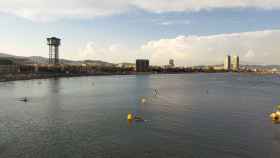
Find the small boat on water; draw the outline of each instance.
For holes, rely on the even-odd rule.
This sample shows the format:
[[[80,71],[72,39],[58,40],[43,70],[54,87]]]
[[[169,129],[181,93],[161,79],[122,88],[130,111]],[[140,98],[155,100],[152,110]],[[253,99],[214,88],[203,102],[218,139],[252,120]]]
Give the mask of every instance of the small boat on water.
[[[135,116],[134,119],[135,121],[139,122],[146,121],[140,116]]]
[[[21,99],[18,100],[24,102],[28,102],[29,101],[27,97],[25,97]]]
[[[131,121],[142,122],[146,120],[142,119],[144,118],[138,115],[135,115],[135,117],[132,113],[128,113],[127,118],[128,121]]]

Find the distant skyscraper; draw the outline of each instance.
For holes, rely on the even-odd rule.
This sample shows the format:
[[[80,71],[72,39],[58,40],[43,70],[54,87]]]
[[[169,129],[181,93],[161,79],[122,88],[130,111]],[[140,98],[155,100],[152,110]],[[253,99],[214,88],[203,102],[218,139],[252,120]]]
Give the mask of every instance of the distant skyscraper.
[[[239,69],[239,56],[234,56],[233,59],[232,63],[232,67],[234,71],[238,71]]]
[[[169,60],[169,64],[172,68],[173,67],[175,66],[174,61],[175,60],[171,59]]]
[[[147,72],[149,69],[149,60],[143,59],[137,59],[136,62],[136,71],[139,72]]]
[[[224,61],[224,69],[228,71],[231,70],[231,56],[227,55]]]

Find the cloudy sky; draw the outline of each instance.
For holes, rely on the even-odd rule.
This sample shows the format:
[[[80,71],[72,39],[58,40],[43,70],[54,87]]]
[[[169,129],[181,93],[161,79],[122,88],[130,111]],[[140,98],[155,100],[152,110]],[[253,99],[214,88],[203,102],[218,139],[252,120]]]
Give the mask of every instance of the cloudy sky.
[[[222,64],[225,54],[239,55],[242,63],[261,64],[280,64],[280,0],[274,0],[101,0],[0,0],[0,52],[22,56],[48,56],[48,49],[46,43],[46,37],[56,36],[62,39],[61,52],[61,57],[76,60],[86,59],[101,60],[112,62],[134,62],[136,58],[149,58],[152,64],[166,65],[170,58],[175,59],[175,64],[185,66],[207,64]]]

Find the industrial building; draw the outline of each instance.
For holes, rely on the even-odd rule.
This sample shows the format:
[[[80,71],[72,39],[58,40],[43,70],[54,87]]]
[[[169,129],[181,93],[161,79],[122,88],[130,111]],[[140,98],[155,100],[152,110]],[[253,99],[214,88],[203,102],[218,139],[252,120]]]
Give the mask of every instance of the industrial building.
[[[59,63],[59,47],[61,43],[61,39],[54,37],[50,37],[52,38],[47,38],[47,43],[49,46],[49,64],[56,65],[60,64]]]
[[[137,59],[136,62],[136,71],[139,72],[148,72],[149,70],[149,60],[143,59]]]
[[[235,71],[239,71],[239,56],[233,56],[232,63],[232,70]]]
[[[224,61],[224,70],[230,71],[231,69],[231,56],[229,55],[227,55]]]

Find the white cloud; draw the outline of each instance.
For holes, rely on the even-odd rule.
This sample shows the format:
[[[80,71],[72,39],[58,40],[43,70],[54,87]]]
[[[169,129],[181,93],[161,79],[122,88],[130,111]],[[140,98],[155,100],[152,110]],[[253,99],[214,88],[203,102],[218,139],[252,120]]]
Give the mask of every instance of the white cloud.
[[[244,57],[247,58],[251,58],[255,57],[255,52],[252,50],[248,50],[248,51],[245,55]]]
[[[99,16],[104,16],[121,13],[128,10],[129,6],[126,0],[101,0],[103,1],[97,0],[0,0],[0,12],[11,14],[26,18],[30,20],[37,21],[50,21],[59,19],[64,18],[91,18]]]
[[[198,11],[203,9],[224,8],[238,8],[242,7],[243,8],[247,7],[262,8],[266,9],[279,8],[280,6],[280,1],[278,0],[171,0],[173,1],[167,0],[135,0],[134,2],[138,7],[143,8],[150,11],[162,12],[171,11]]]
[[[0,0],[0,11],[5,13],[12,14],[32,20],[40,21],[44,21],[55,20],[62,18],[92,18],[98,16],[103,16],[121,13],[125,12],[133,8],[138,8],[153,12],[188,11],[196,11],[205,9],[222,8],[231,8],[250,7],[268,9],[280,8],[280,0],[171,0],[118,0],[76,0]]]
[[[92,42],[88,42],[84,48],[79,51],[79,59],[87,59],[100,60],[117,63],[124,62],[134,62],[136,58],[145,58],[151,60],[151,64],[158,65],[166,65],[169,59],[174,59],[177,65],[186,66],[193,65],[222,64],[225,56],[228,54],[240,56],[241,63],[246,64],[248,63],[253,64],[280,64],[280,47],[279,43],[280,39],[280,30],[266,30],[264,31],[248,32],[212,35],[206,36],[179,36],[175,38],[166,39],[162,39],[154,41],[149,41],[138,48],[133,49],[120,44],[113,44],[105,46]]]
[[[161,65],[166,64],[170,58],[175,59],[176,63],[180,65],[188,65],[211,64],[223,64],[223,59],[226,54],[239,55],[241,59],[241,62],[257,63],[278,64],[280,63],[280,52],[279,54],[280,47],[279,43],[280,39],[280,30],[268,30],[266,31],[246,32],[242,33],[222,34],[218,35],[202,36],[179,36],[175,38],[171,39],[162,39],[155,41],[151,41],[142,46],[141,51],[150,58],[152,63]]]
[[[187,25],[191,23],[189,20],[171,20],[169,21],[163,21],[158,24],[165,26],[176,25]]]
[[[160,25],[169,26],[167,25],[171,25],[174,24],[170,21],[163,21],[165,22],[161,22]]]
[[[135,60],[135,58],[133,54],[129,54],[132,52],[127,47],[120,44],[112,44],[108,46],[105,46],[99,45],[93,42],[88,42],[85,47],[79,51],[79,59],[83,60],[84,59],[100,60],[104,61],[117,63],[126,62],[131,62]]]

